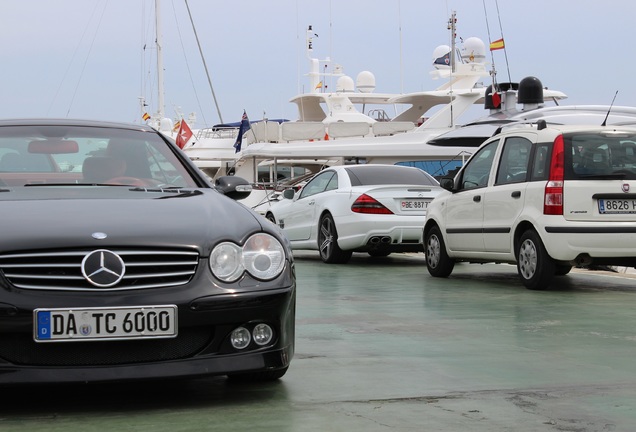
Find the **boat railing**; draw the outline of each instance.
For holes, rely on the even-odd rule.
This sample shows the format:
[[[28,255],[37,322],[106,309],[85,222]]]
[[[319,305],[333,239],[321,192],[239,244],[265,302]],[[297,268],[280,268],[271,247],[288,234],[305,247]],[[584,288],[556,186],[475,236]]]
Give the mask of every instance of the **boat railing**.
[[[230,138],[235,139],[238,132],[238,128],[232,127],[215,127],[211,128],[204,128],[199,130],[196,135],[196,138],[200,140],[210,138]]]
[[[409,121],[387,122],[378,122],[371,124],[364,122],[336,122],[325,125],[321,122],[287,122],[280,124],[276,122],[261,122],[253,124],[250,130],[245,134],[244,139],[249,144],[267,142],[271,143],[330,140],[344,138],[375,136],[387,136],[411,131],[415,129],[415,124]]]
[[[395,122],[378,122],[373,124],[372,128],[374,136],[382,136],[393,135],[397,133],[401,133],[410,131],[415,129],[415,123],[408,121],[397,121]]]

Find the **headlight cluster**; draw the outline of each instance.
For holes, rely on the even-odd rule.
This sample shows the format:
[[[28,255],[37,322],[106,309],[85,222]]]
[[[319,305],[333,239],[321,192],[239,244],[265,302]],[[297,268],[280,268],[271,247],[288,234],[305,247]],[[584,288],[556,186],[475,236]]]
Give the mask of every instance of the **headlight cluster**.
[[[275,278],[282,272],[285,264],[285,251],[280,242],[269,234],[260,233],[251,236],[242,247],[234,243],[228,242],[221,243],[214,248],[210,256],[209,265],[211,270],[216,277],[225,282],[232,282],[236,280],[246,271],[257,279],[268,280]]]

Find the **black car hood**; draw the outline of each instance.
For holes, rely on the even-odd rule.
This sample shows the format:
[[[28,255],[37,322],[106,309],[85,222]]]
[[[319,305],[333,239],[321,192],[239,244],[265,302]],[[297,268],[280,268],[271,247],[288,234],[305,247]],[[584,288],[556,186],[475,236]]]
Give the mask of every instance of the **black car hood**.
[[[35,249],[123,247],[195,247],[204,256],[209,254],[210,249],[220,241],[227,240],[242,243],[247,235],[263,230],[257,215],[241,204],[213,190],[205,189],[178,192],[174,191],[148,190],[125,187],[49,187],[3,188],[0,194],[0,252]],[[108,237],[98,240],[93,237],[93,233],[104,233]]]

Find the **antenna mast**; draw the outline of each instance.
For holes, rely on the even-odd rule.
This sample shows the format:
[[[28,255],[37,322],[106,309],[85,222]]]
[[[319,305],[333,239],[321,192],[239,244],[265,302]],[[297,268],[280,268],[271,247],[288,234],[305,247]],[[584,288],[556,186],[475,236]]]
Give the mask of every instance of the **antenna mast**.
[[[160,0],[155,0],[156,34],[157,60],[158,94],[158,111],[157,116],[160,122],[164,117],[164,72],[162,50],[162,34],[161,27],[160,4]]]

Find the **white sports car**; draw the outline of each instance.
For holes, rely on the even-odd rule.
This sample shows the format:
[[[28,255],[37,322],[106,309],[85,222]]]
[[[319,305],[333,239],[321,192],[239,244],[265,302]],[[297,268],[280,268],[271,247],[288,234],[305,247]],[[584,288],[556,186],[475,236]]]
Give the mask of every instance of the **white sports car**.
[[[438,183],[431,175],[417,168],[394,165],[365,164],[337,166],[328,168],[320,172],[299,191],[287,190],[283,193],[283,199],[271,206],[265,215],[268,219],[282,228],[290,241],[292,249],[303,249],[318,250],[323,261],[327,263],[346,263],[351,257],[353,252],[366,252],[372,256],[386,256],[393,252],[423,252],[423,237],[422,228],[428,204],[442,191]]]

